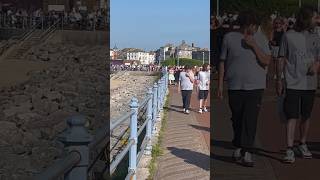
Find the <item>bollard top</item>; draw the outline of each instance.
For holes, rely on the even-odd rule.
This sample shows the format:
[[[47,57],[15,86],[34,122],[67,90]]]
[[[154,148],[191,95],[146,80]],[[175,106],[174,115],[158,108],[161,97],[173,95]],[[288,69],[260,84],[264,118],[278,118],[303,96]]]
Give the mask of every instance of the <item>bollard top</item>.
[[[59,140],[67,146],[74,145],[85,145],[89,144],[92,140],[92,135],[90,135],[88,131],[85,127],[86,120],[85,116],[81,115],[73,115],[67,119],[68,129],[58,136]]]
[[[156,82],[155,82],[153,86],[155,88],[159,87],[158,86]]]
[[[86,122],[86,120],[84,116],[82,115],[74,115],[72,116],[67,119],[67,124],[70,126],[84,126]]]
[[[130,105],[131,110],[133,108],[138,108],[139,107],[138,100],[137,98],[133,97],[131,100]]]
[[[152,88],[148,88],[147,93],[148,95],[152,95],[153,93]]]

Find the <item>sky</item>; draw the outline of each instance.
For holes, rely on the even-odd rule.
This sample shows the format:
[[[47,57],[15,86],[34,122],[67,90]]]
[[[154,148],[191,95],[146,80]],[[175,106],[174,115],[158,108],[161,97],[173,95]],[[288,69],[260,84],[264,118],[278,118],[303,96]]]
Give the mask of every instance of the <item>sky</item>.
[[[172,43],[175,45],[179,45],[184,40],[189,44],[194,43],[197,47],[210,48],[210,20],[210,0],[110,0],[110,47],[113,48],[116,44],[119,49],[130,47],[143,49],[147,51],[151,50],[155,50],[168,43]]]

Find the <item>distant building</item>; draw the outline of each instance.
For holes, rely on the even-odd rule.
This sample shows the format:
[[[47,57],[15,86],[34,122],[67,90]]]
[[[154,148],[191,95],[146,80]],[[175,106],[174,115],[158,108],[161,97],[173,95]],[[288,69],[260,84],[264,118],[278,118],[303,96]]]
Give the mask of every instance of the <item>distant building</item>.
[[[209,56],[210,54],[208,49],[198,49],[200,50],[196,50],[192,51],[192,59],[200,60],[202,61],[204,60],[205,62],[209,62]]]
[[[146,65],[151,64],[155,62],[155,53],[153,52],[146,52],[138,50],[134,50],[136,51],[128,52],[127,51],[127,56],[126,60],[136,60],[140,62],[141,64]]]
[[[98,9],[107,9],[108,3],[109,5],[109,0],[43,0],[43,7],[44,11],[48,11],[54,9],[58,10],[63,9],[67,11],[71,11],[73,8],[78,9],[92,11],[94,11]]]
[[[177,47],[176,52],[176,56],[180,58],[183,58],[192,59],[192,55],[193,47],[189,45],[183,40],[181,44],[178,46]]]

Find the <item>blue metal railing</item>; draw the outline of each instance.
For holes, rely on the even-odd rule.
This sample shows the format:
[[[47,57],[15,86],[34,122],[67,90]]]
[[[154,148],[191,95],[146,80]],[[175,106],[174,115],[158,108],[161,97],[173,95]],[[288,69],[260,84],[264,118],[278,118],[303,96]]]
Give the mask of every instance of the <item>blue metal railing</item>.
[[[129,104],[131,111],[115,121],[100,128],[95,134],[95,136],[91,136],[85,126],[86,120],[84,116],[78,115],[72,117],[67,120],[68,128],[61,134],[59,136],[60,141],[64,144],[65,151],[67,152],[64,158],[56,162],[35,177],[34,180],[55,180],[59,179],[76,180],[81,180],[94,179],[92,171],[93,167],[98,160],[102,157],[110,142],[109,137],[114,129],[124,122],[130,120],[130,136],[128,142],[121,152],[114,157],[109,168],[109,159],[105,164],[104,171],[108,171],[112,174],[128,152],[129,154],[129,163],[128,172],[126,179],[137,180],[136,173],[137,167],[143,154],[151,155],[152,148],[151,139],[156,133],[156,122],[159,121],[160,113],[164,105],[165,98],[168,88],[168,81],[167,68],[165,68],[160,79],[154,84],[152,88],[148,88],[145,98],[140,105],[138,101],[134,96]],[[138,116],[139,112],[147,113],[145,120],[138,130]],[[146,134],[140,146],[140,152],[138,152],[138,138],[144,129],[146,129]],[[100,151],[94,157],[89,153],[93,151]]]

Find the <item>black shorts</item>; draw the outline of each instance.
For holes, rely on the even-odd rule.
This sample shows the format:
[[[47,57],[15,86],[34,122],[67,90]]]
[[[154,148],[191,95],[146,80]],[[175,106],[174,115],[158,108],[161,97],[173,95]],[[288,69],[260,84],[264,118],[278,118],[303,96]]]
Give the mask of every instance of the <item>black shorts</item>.
[[[199,97],[197,98],[202,99],[207,99],[208,95],[208,90],[199,90]]]
[[[302,120],[306,120],[310,118],[313,107],[315,95],[315,90],[299,90],[287,89],[284,101],[284,112],[286,116],[287,119],[298,119],[301,117]]]

